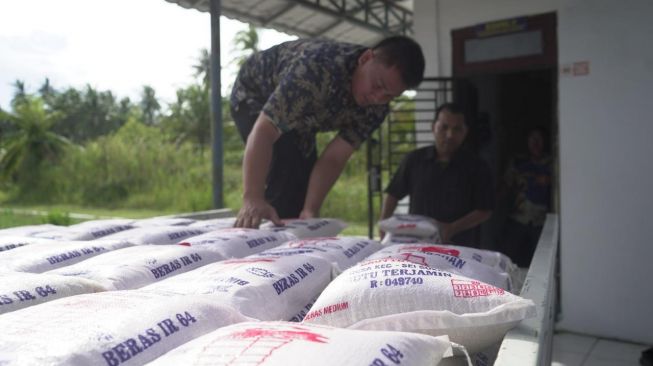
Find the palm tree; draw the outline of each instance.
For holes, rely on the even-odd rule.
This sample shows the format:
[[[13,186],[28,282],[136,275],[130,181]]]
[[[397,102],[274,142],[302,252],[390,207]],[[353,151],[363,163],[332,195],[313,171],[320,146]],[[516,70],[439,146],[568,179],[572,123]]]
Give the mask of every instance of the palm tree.
[[[56,90],[54,89],[50,83],[49,78],[46,78],[43,84],[39,90],[39,92],[46,105],[51,106],[52,104],[53,99],[56,94]]]
[[[196,77],[200,77],[205,88],[208,89],[210,82],[210,69],[211,65],[210,60],[210,55],[207,49],[205,48],[200,50],[200,55],[198,59],[198,63],[192,66],[195,70],[194,75]]]
[[[11,101],[11,106],[15,109],[17,105],[21,104],[22,103],[26,100],[27,96],[25,84],[24,82],[20,80],[16,80],[13,85],[15,90],[14,95]]]
[[[142,111],[145,124],[150,125],[154,125],[155,123],[156,112],[161,108],[159,103],[156,98],[155,91],[151,86],[145,85],[142,92],[141,97],[141,102],[140,104]]]
[[[65,148],[69,144],[68,140],[51,131],[58,116],[58,113],[47,113],[40,98],[25,96],[23,103],[17,104],[13,114],[5,113],[2,119],[7,119],[14,127],[12,131],[3,137],[0,161],[0,173],[3,178],[20,178],[23,173],[29,173],[35,171],[42,162],[47,161],[54,162],[60,157]]]
[[[186,140],[195,145],[199,154],[202,155],[205,148],[210,143],[211,130],[210,121],[209,92],[201,85],[195,84],[183,89],[177,89],[177,100],[169,105],[170,115],[163,118],[162,123],[163,127],[173,138],[177,146]]]
[[[234,59],[238,66],[242,66],[242,65],[250,55],[259,51],[259,38],[258,31],[256,27],[250,24],[247,30],[243,30],[236,33],[234,40],[234,45],[236,50],[241,54]]]

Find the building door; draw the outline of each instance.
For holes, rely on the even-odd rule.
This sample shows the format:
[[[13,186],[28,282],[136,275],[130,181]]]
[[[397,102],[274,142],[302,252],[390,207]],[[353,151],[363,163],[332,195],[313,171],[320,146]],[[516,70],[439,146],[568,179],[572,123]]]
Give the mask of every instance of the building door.
[[[528,154],[527,145],[527,134],[533,127],[539,127],[546,131],[546,149],[554,159],[553,193],[551,199],[551,207],[557,212],[557,146],[557,43],[555,12],[540,15],[516,18],[481,24],[452,31],[453,77],[466,79],[476,89],[478,100],[477,105],[478,111],[476,123],[472,128],[470,143],[479,155],[488,162],[495,178],[495,185],[498,193],[507,193],[500,190],[503,176],[510,161],[517,156]],[[491,220],[483,226],[482,247],[497,250],[504,233],[504,227],[514,199],[510,194],[498,195],[496,209]]]

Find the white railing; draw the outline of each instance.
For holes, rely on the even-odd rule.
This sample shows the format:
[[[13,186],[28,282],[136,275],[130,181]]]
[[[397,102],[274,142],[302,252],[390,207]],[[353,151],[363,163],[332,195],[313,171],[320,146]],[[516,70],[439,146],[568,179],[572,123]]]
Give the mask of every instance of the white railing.
[[[522,288],[520,296],[533,300],[537,308],[537,316],[523,321],[506,335],[500,347],[495,366],[528,366],[533,365],[542,366],[551,364],[552,346],[557,296],[557,281],[556,274],[559,239],[559,216],[555,214],[548,214],[546,221]]]

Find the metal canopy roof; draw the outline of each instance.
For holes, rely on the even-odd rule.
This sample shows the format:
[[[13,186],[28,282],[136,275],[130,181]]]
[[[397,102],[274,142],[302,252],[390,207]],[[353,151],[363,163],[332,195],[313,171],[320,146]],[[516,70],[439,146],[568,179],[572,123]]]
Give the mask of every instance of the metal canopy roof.
[[[261,27],[270,28],[304,38],[320,37],[365,45],[372,45],[382,38],[394,34],[412,35],[413,18],[412,11],[412,0],[244,0],[222,0],[220,12],[224,16]],[[187,8],[209,13],[211,0],[165,0]]]

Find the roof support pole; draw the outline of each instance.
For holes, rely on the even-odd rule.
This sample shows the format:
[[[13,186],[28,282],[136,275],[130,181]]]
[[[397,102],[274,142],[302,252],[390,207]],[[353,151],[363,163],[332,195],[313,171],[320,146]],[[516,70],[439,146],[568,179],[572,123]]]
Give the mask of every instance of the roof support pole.
[[[221,4],[221,0],[210,0],[211,49],[210,66],[211,91],[210,96],[211,101],[212,129],[212,175],[213,197],[213,208],[223,208],[223,142],[222,133],[223,129],[222,112],[221,79],[221,73],[220,58],[221,54],[220,39],[220,26]]]

